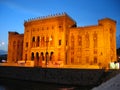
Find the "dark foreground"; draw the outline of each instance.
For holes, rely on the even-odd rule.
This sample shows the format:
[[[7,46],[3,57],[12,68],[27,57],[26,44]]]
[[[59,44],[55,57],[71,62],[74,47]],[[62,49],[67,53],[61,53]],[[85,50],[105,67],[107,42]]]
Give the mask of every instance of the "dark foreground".
[[[102,81],[101,77],[102,78],[106,76],[104,76],[105,72],[104,69],[78,69],[72,68],[74,69],[70,68],[48,68],[32,67],[22,67],[6,66],[0,66],[0,78],[9,78],[21,80],[32,81],[38,82],[53,83],[68,85],[72,85],[87,86],[99,85]]]
[[[63,85],[59,84],[47,83],[38,82],[32,81],[27,81],[14,79],[4,78],[0,78],[0,90],[89,90],[95,86],[87,86],[89,87],[81,86]]]
[[[48,68],[30,67],[18,67],[4,66],[0,66],[0,90],[89,90],[96,86],[97,86],[113,77],[119,73],[120,73],[120,70],[110,70],[106,71],[101,69],[79,69],[61,68]]]

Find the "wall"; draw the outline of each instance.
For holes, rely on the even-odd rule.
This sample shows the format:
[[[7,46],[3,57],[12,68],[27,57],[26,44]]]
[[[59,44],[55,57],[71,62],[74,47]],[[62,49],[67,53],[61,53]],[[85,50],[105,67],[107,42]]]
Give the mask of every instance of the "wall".
[[[62,69],[48,68],[30,67],[16,67],[4,66],[0,66],[0,77],[2,78],[6,77],[4,78],[9,78],[25,80],[36,81],[52,83],[62,84],[75,85],[81,85],[85,86],[92,85],[96,85],[100,83],[98,82],[102,79],[101,78],[104,74],[104,70],[100,69],[99,70],[97,69]]]

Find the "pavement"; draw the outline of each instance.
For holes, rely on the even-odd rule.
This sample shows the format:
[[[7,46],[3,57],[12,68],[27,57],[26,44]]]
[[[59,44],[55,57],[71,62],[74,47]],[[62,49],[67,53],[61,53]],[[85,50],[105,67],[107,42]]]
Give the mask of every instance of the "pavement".
[[[103,83],[97,87],[95,87],[91,90],[120,90],[120,73],[118,74],[114,77],[107,81]]]
[[[99,66],[95,65],[91,65],[85,64],[87,65],[46,65],[48,66],[44,65],[43,66],[43,67],[52,68],[70,68],[73,69],[71,68],[75,69],[73,68],[78,69],[99,69]],[[32,65],[23,64],[13,63],[0,63],[0,66],[13,66],[26,67],[34,67],[33,63]]]

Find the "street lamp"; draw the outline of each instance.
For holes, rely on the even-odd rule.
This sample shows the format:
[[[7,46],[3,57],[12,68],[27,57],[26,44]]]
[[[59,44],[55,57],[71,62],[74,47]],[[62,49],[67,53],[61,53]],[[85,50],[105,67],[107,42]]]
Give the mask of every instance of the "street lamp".
[[[47,68],[48,55],[48,43],[53,40],[52,39],[51,37],[49,38],[48,36],[45,41],[46,41],[46,64],[45,64]]]

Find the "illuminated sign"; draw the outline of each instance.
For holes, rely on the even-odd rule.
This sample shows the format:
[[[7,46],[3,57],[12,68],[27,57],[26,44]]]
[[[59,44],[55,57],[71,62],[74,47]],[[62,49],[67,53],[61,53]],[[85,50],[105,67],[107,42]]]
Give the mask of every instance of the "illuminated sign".
[[[110,69],[119,69],[119,63],[117,63],[111,62],[110,65]]]

